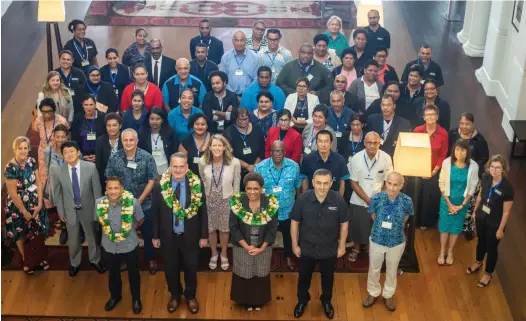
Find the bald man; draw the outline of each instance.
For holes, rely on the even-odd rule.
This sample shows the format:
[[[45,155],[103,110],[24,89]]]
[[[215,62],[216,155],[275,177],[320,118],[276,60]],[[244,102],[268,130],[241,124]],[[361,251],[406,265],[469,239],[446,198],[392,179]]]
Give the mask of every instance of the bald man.
[[[190,63],[188,59],[184,58],[179,58],[176,63],[176,68],[177,74],[171,77],[167,80],[162,88],[163,99],[164,107],[167,113],[174,109],[180,105],[180,94],[184,88],[191,88],[194,95],[194,106],[199,107],[202,105],[205,96],[207,92],[203,83],[196,77],[190,74]]]
[[[344,97],[344,106],[348,107],[350,108],[352,100],[351,94],[346,90],[347,86],[347,79],[343,74],[339,74],[335,76],[332,86],[319,91],[317,96],[322,104],[330,105],[331,104],[330,100],[330,96],[333,91],[339,91],[343,93]]]
[[[234,48],[223,55],[220,65],[222,71],[226,72],[228,76],[228,89],[234,92],[240,97],[241,97],[245,89],[257,80],[257,70],[259,66],[259,60],[257,54],[246,48],[246,36],[244,32],[240,31],[237,31],[233,34],[232,41]]]
[[[405,231],[405,225],[410,216],[414,216],[413,207],[413,202],[409,196],[400,192],[404,184],[404,178],[399,172],[392,172],[387,175],[386,186],[386,190],[378,193],[373,196],[369,205],[368,211],[373,222],[373,226],[371,232],[369,246],[369,267],[367,287],[368,295],[362,303],[364,307],[371,307],[375,302],[382,290],[379,280],[381,270],[385,256],[386,268],[386,277],[382,295],[384,299],[384,303],[389,311],[395,311],[396,305],[393,296],[395,292],[397,281],[397,271],[400,260],[404,251],[406,242]]]
[[[162,89],[165,82],[176,73],[175,69],[176,61],[168,56],[163,55],[162,50],[163,50],[162,43],[160,39],[153,39],[150,41],[151,53],[151,59],[146,60],[146,65],[148,72],[148,81],[155,84]]]
[[[367,38],[367,43],[370,48],[384,47],[388,49],[390,48],[390,41],[391,43],[390,33],[384,28],[379,23],[380,19],[380,15],[378,10],[373,10],[368,11],[368,21],[369,25],[364,28],[368,31]]]

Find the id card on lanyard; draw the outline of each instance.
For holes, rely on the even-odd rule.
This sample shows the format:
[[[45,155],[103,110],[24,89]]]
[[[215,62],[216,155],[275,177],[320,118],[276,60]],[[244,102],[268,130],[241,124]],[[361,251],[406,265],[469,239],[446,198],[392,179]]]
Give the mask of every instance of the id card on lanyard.
[[[500,195],[503,193],[496,189],[501,185],[502,182],[502,179],[493,187],[490,186],[487,199],[485,203],[483,204],[482,208],[483,212],[489,215],[490,215],[491,211],[491,203],[490,205],[491,198],[494,192],[495,193],[499,195]]]

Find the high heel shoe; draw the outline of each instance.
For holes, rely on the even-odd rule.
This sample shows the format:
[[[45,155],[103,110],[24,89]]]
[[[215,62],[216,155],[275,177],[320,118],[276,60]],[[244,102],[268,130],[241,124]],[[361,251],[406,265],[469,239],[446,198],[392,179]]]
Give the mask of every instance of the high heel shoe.
[[[482,263],[478,262],[475,263],[479,264],[477,268],[473,269],[472,270],[471,266],[467,268],[466,273],[466,274],[470,275],[468,274],[473,274],[480,270],[482,266]]]
[[[484,283],[481,281],[478,282],[477,287],[482,288],[486,288],[490,283],[492,279],[492,274],[485,273],[487,274],[485,275],[489,275],[489,280],[485,283]]]

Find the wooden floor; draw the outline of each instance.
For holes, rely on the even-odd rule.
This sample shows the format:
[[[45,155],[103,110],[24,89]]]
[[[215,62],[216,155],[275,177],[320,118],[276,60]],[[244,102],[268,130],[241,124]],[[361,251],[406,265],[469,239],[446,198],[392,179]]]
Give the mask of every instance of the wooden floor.
[[[399,277],[395,297],[398,307],[394,313],[389,312],[380,299],[370,310],[361,307],[361,301],[367,294],[366,288],[367,274],[336,273],[334,291],[332,303],[335,309],[335,320],[358,320],[385,321],[389,320],[422,321],[478,321],[483,320],[510,321],[512,317],[501,288],[498,276],[494,277],[490,286],[484,290],[476,287],[478,276],[465,276],[465,268],[473,261],[475,242],[461,239],[455,254],[456,263],[449,267],[439,267],[436,263],[439,242],[437,230],[417,231],[416,248],[422,273],[406,273]],[[111,312],[104,312],[104,304],[110,298],[107,286],[107,274],[101,276],[94,271],[82,271],[74,278],[69,277],[67,271],[41,272],[29,278],[21,272],[2,271],[2,315],[58,316],[67,317],[109,317],[132,318],[131,301],[125,272],[123,276],[123,301]],[[259,312],[248,312],[229,300],[231,273],[199,273],[197,297],[202,308],[196,316],[190,314],[184,304],[175,314],[169,314],[165,308],[170,296],[166,287],[164,273],[157,273],[154,277],[143,271],[141,275],[141,294],[143,306],[142,318],[181,318],[239,320],[255,319],[270,320],[294,320],[292,312],[296,302],[297,273],[272,274],[272,301]],[[319,274],[315,274],[311,290],[311,301],[302,320],[326,320],[318,299],[321,291]]]

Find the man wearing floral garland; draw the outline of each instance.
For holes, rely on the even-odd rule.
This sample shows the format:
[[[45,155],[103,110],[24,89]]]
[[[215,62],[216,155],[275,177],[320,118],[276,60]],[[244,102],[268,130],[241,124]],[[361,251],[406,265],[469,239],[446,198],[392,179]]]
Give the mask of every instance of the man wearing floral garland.
[[[153,246],[158,249],[162,245],[165,262],[165,273],[168,289],[171,293],[171,298],[167,305],[168,312],[172,313],[176,311],[180,304],[180,298],[184,293],[190,313],[196,314],[199,310],[199,305],[196,298],[197,276],[197,269],[199,253],[199,248],[206,246],[208,235],[208,220],[206,202],[199,177],[188,169],[187,156],[183,153],[178,152],[171,156],[169,170],[155,182],[152,193],[153,233]],[[184,292],[180,280],[180,274],[184,267],[185,288]]]
[[[103,233],[101,245],[107,253],[109,269],[109,288],[111,296],[105,306],[106,311],[112,310],[122,300],[122,287],[120,261],[122,257],[126,263],[128,271],[128,277],[132,299],[132,309],[134,314],[139,314],[143,308],[140,299],[140,276],[138,264],[139,259],[138,255],[139,241],[136,231],[137,228],[141,226],[144,220],[144,214],[138,200],[134,198],[132,193],[123,189],[121,177],[108,177],[106,187],[106,195],[96,200],[97,207],[95,220],[101,223]]]

